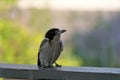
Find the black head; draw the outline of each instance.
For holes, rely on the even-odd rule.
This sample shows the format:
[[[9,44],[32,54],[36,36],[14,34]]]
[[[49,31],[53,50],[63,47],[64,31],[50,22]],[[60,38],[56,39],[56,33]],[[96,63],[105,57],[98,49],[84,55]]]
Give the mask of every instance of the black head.
[[[52,40],[54,36],[58,33],[59,29],[55,28],[53,28],[49,30],[48,31],[45,36],[45,38],[49,38],[47,39]]]
[[[54,36],[58,34],[59,36],[62,32],[63,33],[67,30],[60,30],[57,28],[53,28],[49,30],[48,31],[45,36],[45,38],[49,38],[47,39],[51,40],[55,37]]]

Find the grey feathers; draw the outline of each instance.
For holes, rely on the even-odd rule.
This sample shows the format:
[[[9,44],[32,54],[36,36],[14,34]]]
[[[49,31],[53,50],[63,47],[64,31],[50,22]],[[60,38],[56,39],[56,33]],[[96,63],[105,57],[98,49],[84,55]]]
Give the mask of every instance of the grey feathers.
[[[53,62],[54,64],[55,62],[58,58],[59,57],[61,52],[62,52],[63,48],[62,42],[61,41],[57,42],[51,42],[50,44],[49,40],[44,39],[41,44],[39,49],[38,56],[38,65],[41,66],[52,66]]]

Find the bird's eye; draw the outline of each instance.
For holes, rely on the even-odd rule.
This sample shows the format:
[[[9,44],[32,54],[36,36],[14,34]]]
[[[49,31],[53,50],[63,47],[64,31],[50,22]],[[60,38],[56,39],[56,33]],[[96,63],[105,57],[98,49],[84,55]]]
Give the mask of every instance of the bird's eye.
[[[56,30],[55,33],[58,33],[58,30]]]

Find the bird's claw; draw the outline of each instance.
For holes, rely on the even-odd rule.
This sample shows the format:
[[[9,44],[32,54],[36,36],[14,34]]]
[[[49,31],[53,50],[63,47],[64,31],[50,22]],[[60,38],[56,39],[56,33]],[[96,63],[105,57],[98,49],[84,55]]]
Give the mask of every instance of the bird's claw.
[[[56,63],[55,64],[56,67],[60,67],[62,66]]]
[[[53,68],[53,66],[51,65],[46,65],[48,66],[45,65],[41,65],[43,66],[38,66],[39,70],[41,68],[45,69],[49,68]]]

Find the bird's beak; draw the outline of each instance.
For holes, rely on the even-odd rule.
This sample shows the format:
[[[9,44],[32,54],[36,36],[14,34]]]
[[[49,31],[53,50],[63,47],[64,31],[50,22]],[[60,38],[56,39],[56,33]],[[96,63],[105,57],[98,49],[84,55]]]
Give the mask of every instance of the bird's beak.
[[[59,34],[61,34],[65,32],[67,31],[65,30],[61,30],[60,29]]]

